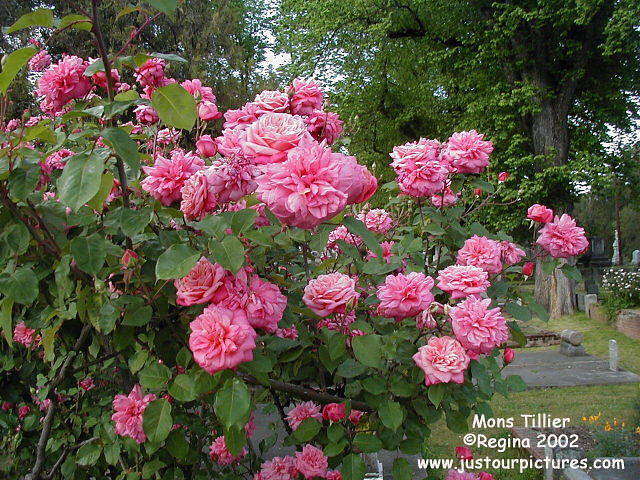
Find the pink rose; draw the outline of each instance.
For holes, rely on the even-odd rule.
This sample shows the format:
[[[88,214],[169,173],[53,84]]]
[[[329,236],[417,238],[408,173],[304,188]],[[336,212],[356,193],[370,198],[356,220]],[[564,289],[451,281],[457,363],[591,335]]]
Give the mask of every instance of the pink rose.
[[[324,455],[323,451],[312,445],[305,445],[301,452],[295,452],[295,467],[304,478],[309,480],[318,477],[324,477],[328,467],[328,458]]]
[[[457,202],[459,197],[457,193],[453,192],[449,186],[446,186],[444,192],[436,193],[431,197],[431,201],[434,206],[439,208],[442,207],[447,207],[453,205]]]
[[[431,304],[435,299],[431,291],[434,285],[434,280],[430,277],[418,272],[412,272],[407,275],[400,273],[396,275],[388,275],[384,283],[377,287],[377,296],[380,300],[378,307],[378,313],[383,316],[394,318],[399,321],[405,318],[416,316],[422,311],[428,309]]]
[[[213,102],[206,101],[202,101],[198,107],[198,112],[199,118],[203,121],[207,122],[215,120],[222,117],[222,113],[218,109],[217,105]]]
[[[513,349],[509,348],[505,348],[503,354],[503,359],[505,364],[509,364],[513,362],[515,356],[515,352]]]
[[[165,77],[165,69],[166,63],[163,59],[157,58],[150,58],[141,66],[136,69],[136,80],[143,86],[157,87],[163,85]]]
[[[186,154],[178,149],[171,152],[170,159],[165,158],[161,156],[157,156],[153,167],[144,166],[143,170],[148,176],[141,181],[141,187],[146,191],[150,193],[164,205],[168,206],[182,197],[181,190],[187,179],[203,167],[204,163],[200,157],[190,153]]]
[[[480,472],[478,478],[478,480],[494,480],[494,476],[491,474],[487,472]]]
[[[470,266],[452,265],[440,271],[437,279],[439,283],[437,287],[442,290],[451,294],[453,299],[479,295],[487,290],[490,285],[487,272],[475,266]]]
[[[157,113],[151,106],[147,105],[138,105],[134,110],[136,117],[137,122],[143,125],[151,125],[156,123],[159,121],[159,117]]]
[[[454,133],[449,139],[447,143],[447,152],[451,160],[451,166],[457,173],[470,173],[475,174],[480,173],[485,169],[489,162],[489,156],[493,150],[492,142],[483,140],[484,135],[474,130],[460,132]]]
[[[239,455],[235,456],[230,453],[226,444],[224,436],[220,436],[215,438],[209,449],[209,455],[211,460],[223,466],[231,465],[235,463],[239,463],[242,459],[248,453],[245,447],[242,449]]]
[[[246,136],[245,130],[236,128],[237,129],[226,129],[222,131],[222,135],[216,138],[218,152],[224,156],[230,157],[231,156],[244,156],[242,145]]]
[[[261,279],[254,274],[249,281],[249,290],[246,311],[249,322],[253,328],[261,328],[270,333],[274,333],[277,329],[278,323],[282,318],[285,309],[287,304],[287,297],[283,295],[276,285]]]
[[[287,90],[291,98],[291,112],[295,115],[308,115],[312,114],[314,110],[321,110],[323,102],[323,93],[319,85],[313,80],[304,80],[296,78]]]
[[[361,419],[364,414],[364,412],[354,409],[352,409],[350,413],[348,418],[351,423],[355,425],[358,425]]]
[[[304,290],[303,301],[311,310],[319,316],[324,317],[334,313],[345,313],[348,307],[353,309],[360,295],[355,291],[355,280],[347,275],[337,272],[333,273],[319,276],[315,279],[311,280]]]
[[[326,141],[328,145],[332,145],[342,134],[343,130],[343,122],[337,113],[318,110],[314,110],[304,121],[311,136],[318,141]]]
[[[460,446],[456,447],[455,446],[455,451],[456,457],[462,460],[470,460],[474,458],[471,449],[467,447]]]
[[[256,332],[247,321],[246,314],[241,310],[233,310],[220,306],[210,305],[193,321],[189,324],[191,331],[189,339],[189,346],[193,354],[194,360],[207,372],[212,375],[221,370],[235,368],[241,363],[253,360],[253,351],[255,345]]]
[[[257,186],[256,178],[259,176],[259,169],[251,162],[242,157],[233,156],[213,161],[211,166],[204,170],[206,176],[212,192],[217,196],[217,200],[219,204],[238,201],[243,197],[251,194],[256,190]]]
[[[361,212],[356,218],[364,223],[367,229],[385,236],[393,226],[394,222],[390,214],[383,209],[377,209],[372,209],[366,212]]]
[[[525,277],[529,277],[533,275],[535,267],[535,263],[533,262],[527,262],[523,265],[522,269],[522,273]]]
[[[377,191],[378,183],[377,179],[364,165],[360,165],[364,179],[363,184],[362,190],[358,197],[354,201],[354,203],[360,204],[365,202],[371,198],[375,193]]]
[[[500,172],[498,176],[498,182],[501,183],[505,182],[509,177],[510,176],[508,172],[503,172]]]
[[[470,358],[477,359],[480,354],[489,354],[509,339],[509,331],[504,318],[501,314],[500,308],[489,308],[491,304],[491,299],[468,298],[451,309],[450,315],[453,332],[460,343],[467,351]]]
[[[499,243],[486,237],[475,235],[465,241],[464,246],[458,251],[456,264],[460,265],[475,266],[484,270],[490,274],[496,274],[502,272],[502,250]]]
[[[210,135],[203,135],[196,141],[196,147],[199,155],[203,157],[213,157],[217,152],[217,148],[215,140],[214,141]]]
[[[554,217],[554,213],[553,210],[543,205],[535,204],[528,208],[527,214],[527,218],[537,222],[543,223],[547,223],[552,221]]]
[[[207,215],[214,211],[218,204],[218,197],[210,181],[206,170],[200,170],[188,178],[181,189],[182,200],[180,205],[180,209],[187,220],[201,220]]]
[[[579,255],[585,252],[589,248],[589,243],[585,235],[584,228],[576,226],[576,221],[567,214],[563,214],[560,218],[556,216],[553,222],[548,223],[541,229],[536,243],[540,245],[554,258],[567,258]]]
[[[211,88],[203,85],[201,79],[193,79],[189,80],[186,80],[180,84],[186,90],[193,96],[196,101],[204,103],[204,102],[211,103],[215,106],[216,98]],[[221,114],[216,118],[219,118],[223,115]]]
[[[243,130],[256,121],[257,121],[259,116],[258,111],[259,106],[253,102],[248,102],[240,109],[227,110],[224,114],[225,121],[223,125],[223,129],[233,129],[238,128]]]
[[[442,146],[438,141],[421,138],[418,142],[412,142],[399,146],[394,147],[390,155],[393,160],[391,164],[397,175],[397,181],[402,192],[415,197],[429,197],[443,191],[449,170],[446,164],[441,161],[440,154]]]
[[[95,388],[95,383],[93,379],[94,378],[88,377],[79,382],[80,389],[81,388],[86,391],[89,391]]]
[[[417,366],[425,372],[425,385],[427,386],[439,383],[464,383],[464,373],[468,366],[470,360],[461,344],[455,339],[448,336],[440,337],[433,336],[429,340],[427,344],[419,348],[417,353],[412,357]]]
[[[322,413],[323,419],[328,421],[335,422],[339,422],[345,417],[346,413],[346,405],[342,403],[331,403],[324,406]]]
[[[72,100],[84,97],[89,93],[92,87],[89,78],[83,75],[89,63],[80,58],[75,56],[63,55],[63,58],[56,64],[49,67],[38,81],[38,87],[36,95],[45,97],[40,105],[42,110],[48,113],[55,114],[62,111],[63,107]]]
[[[302,118],[284,113],[268,113],[263,115],[246,129],[246,137],[242,146],[244,154],[258,164],[266,164],[282,162],[286,160],[287,154],[290,150],[297,146],[304,134],[308,134]]]
[[[322,422],[323,416],[320,410],[320,406],[311,401],[296,404],[294,408],[287,414],[286,419],[289,425],[294,432],[304,420],[312,418]]]
[[[12,340],[23,345],[26,347],[34,349],[40,344],[41,339],[40,335],[36,335],[36,330],[28,327],[26,325],[24,322],[19,322],[14,328]]]
[[[30,70],[34,72],[41,72],[50,66],[51,62],[51,57],[46,50],[41,50],[29,60],[28,65]]]
[[[289,96],[285,93],[277,91],[273,91],[265,90],[256,96],[253,103],[257,106],[257,114],[260,115],[267,113],[283,113],[288,111],[289,107]]]
[[[140,385],[135,385],[128,396],[119,394],[114,397],[113,404],[114,413],[111,418],[115,425],[114,429],[116,434],[124,437],[131,437],[138,443],[144,443],[147,438],[143,428],[143,415],[146,408],[156,398],[155,394],[142,395],[142,389]]]
[[[261,465],[261,470],[253,478],[253,480],[298,480],[298,472],[295,466],[295,459],[292,457],[286,456],[284,457],[275,457]]]
[[[330,470],[332,471],[328,471],[325,477],[325,480],[342,480],[342,476],[340,471],[336,470]]]
[[[199,304],[208,303],[213,300],[218,292],[223,286],[224,280],[227,274],[226,270],[218,264],[212,264],[206,257],[201,257],[198,262],[186,276],[174,282],[175,287],[177,291],[176,297],[176,301],[179,305],[188,306]]]
[[[25,405],[26,406],[23,406],[19,407],[18,412],[18,416],[21,420],[25,418],[30,412],[30,407]]]
[[[508,266],[510,266],[518,263],[525,257],[526,253],[514,243],[506,241],[502,241],[499,243],[501,250],[501,258],[504,263]]]

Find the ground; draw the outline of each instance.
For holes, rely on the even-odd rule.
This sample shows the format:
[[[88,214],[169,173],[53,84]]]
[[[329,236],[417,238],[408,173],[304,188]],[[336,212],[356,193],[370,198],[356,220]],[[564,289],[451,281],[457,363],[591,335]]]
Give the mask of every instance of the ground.
[[[507,398],[496,395],[491,404],[497,418],[514,417],[519,418],[520,414],[547,413],[555,417],[571,417],[571,426],[584,424],[582,418],[600,414],[601,421],[605,419],[623,421],[630,425],[640,425],[640,384],[627,384],[622,385],[535,389],[512,395]],[[629,338],[607,325],[591,320],[582,313],[550,321],[546,323],[539,320],[532,320],[533,325],[559,332],[564,329],[574,329],[584,333],[584,345],[588,353],[606,359],[608,355],[608,339],[618,340],[621,367],[640,374],[640,341]],[[432,432],[434,458],[450,458],[456,446],[464,445],[460,435],[453,434],[443,425],[437,425]],[[542,472],[530,471],[523,473],[515,471],[490,471],[497,480],[535,480],[542,479]],[[523,455],[515,450],[508,450],[501,454],[494,449],[474,449],[475,457],[506,458],[514,458]],[[488,436],[498,437],[508,435],[508,429],[503,428],[482,431]],[[557,346],[536,348],[539,350],[559,348]]]

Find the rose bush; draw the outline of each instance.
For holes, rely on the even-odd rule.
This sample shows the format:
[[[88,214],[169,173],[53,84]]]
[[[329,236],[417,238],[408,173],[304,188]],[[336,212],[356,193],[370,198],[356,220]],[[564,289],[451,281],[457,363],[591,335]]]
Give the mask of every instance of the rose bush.
[[[326,110],[328,99],[315,81],[296,79],[281,91],[265,91],[239,109],[219,113],[214,92],[198,79],[171,79],[171,63],[185,61],[176,55],[129,53],[135,37],[115,55],[105,50],[96,0],[91,18],[79,15],[54,20],[52,10],[41,9],[18,20],[7,32],[35,26],[61,34],[70,27],[82,30],[99,45],[97,60],[66,56],[52,61],[45,48],[24,47],[6,57],[0,78],[0,103],[10,102],[9,84],[27,62],[34,73],[39,107],[16,119],[0,118],[0,213],[4,227],[0,237],[0,326],[4,337],[0,351],[3,478],[79,478],[362,479],[366,469],[361,454],[393,449],[408,455],[428,453],[430,426],[443,421],[453,432],[464,433],[471,413],[491,415],[491,396],[525,389],[519,377],[501,377],[501,347],[510,335],[523,339],[513,319],[546,314],[528,295],[517,295],[526,253],[504,232],[491,233],[468,217],[492,199],[500,179],[485,173],[494,145],[474,130],[456,133],[446,142],[423,139],[393,148],[390,161],[398,180],[378,187],[377,179],[338,143],[344,125],[337,114]],[[536,206],[532,219],[547,222],[537,242],[552,255],[564,259],[585,249],[584,233],[569,217],[547,218],[545,207]],[[394,479],[412,478],[409,462],[400,456],[393,465]],[[293,448],[290,456],[272,458],[268,452],[278,441]],[[376,192],[389,203],[373,210],[367,202]],[[271,429],[263,425],[271,412],[281,417]],[[151,2],[172,15],[171,2]],[[514,359],[511,349],[503,355],[507,363]]]

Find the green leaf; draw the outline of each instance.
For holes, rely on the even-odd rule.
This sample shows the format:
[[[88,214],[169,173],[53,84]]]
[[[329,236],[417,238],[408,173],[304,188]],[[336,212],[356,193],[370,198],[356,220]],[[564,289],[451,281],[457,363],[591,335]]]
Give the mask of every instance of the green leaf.
[[[351,216],[345,216],[343,220],[344,224],[352,234],[360,236],[366,245],[372,252],[376,254],[378,258],[382,258],[383,254],[382,248],[379,241],[378,241],[373,233],[367,229],[365,225],[359,220]]]
[[[177,279],[186,276],[195,265],[200,258],[200,254],[187,245],[183,244],[177,244],[170,247],[160,255],[156,264],[155,272],[157,280]]]
[[[526,337],[520,328],[516,321],[508,321],[507,324],[509,328],[512,339],[518,343],[521,347],[525,346],[527,342]]]
[[[303,421],[293,433],[294,436],[300,443],[309,441],[317,435],[321,429],[321,425],[319,421],[312,418],[308,418]]]
[[[250,412],[250,396],[249,391],[245,383],[234,376],[226,382],[221,390],[217,391],[214,404],[214,410],[218,418],[225,427],[229,428],[235,425],[243,425]]]
[[[102,175],[100,186],[98,191],[96,194],[87,204],[89,207],[97,211],[102,211],[104,203],[108,197],[113,187],[114,183],[114,177],[111,172],[107,172]]]
[[[244,255],[245,253],[244,246],[236,236],[227,236],[220,242],[216,242],[211,246],[212,250],[211,252],[213,259],[223,267],[235,274],[242,266],[245,259]]]
[[[85,70],[84,73],[85,76],[90,77],[94,75],[95,73],[100,72],[104,72],[105,70],[104,64],[102,59],[98,59],[92,62]]]
[[[81,466],[89,466],[93,465],[97,462],[100,457],[102,450],[100,445],[97,441],[93,441],[84,445],[79,449],[77,453],[76,460],[77,464]]]
[[[118,462],[120,454],[120,443],[112,443],[114,444],[105,445],[103,451],[106,462],[110,465],[114,465]]]
[[[388,428],[394,431],[398,429],[402,423],[404,415],[403,407],[398,402],[392,401],[382,402],[379,407],[378,414],[383,424]]]
[[[343,459],[341,471],[343,480],[363,480],[366,472],[366,467],[360,455],[354,454],[353,453],[348,455]]]
[[[428,397],[432,404],[437,408],[441,402],[444,396],[445,392],[445,388],[446,388],[444,384],[433,384],[428,387],[427,390]]]
[[[246,443],[246,438],[244,428],[240,426],[234,426],[230,428],[223,428],[224,437],[224,441],[227,448],[232,455],[236,456],[240,454],[243,448]]]
[[[514,302],[510,302],[504,306],[504,310],[518,320],[524,321],[528,321],[532,319],[531,311],[527,308]]]
[[[84,15],[76,14],[70,14],[62,18],[57,28],[61,30],[68,27],[74,29],[88,31],[92,30],[92,23],[90,19]]]
[[[10,34],[16,31],[33,26],[40,26],[49,28],[53,27],[53,22],[54,18],[52,9],[47,9],[41,8],[29,13],[22,15],[18,20],[5,30],[4,34]]]
[[[146,388],[152,390],[158,390],[164,387],[171,377],[171,372],[167,366],[156,363],[154,363],[143,369],[138,375],[141,385]]]
[[[70,250],[79,268],[89,274],[94,276],[98,274],[104,264],[106,256],[106,245],[105,240],[100,234],[96,233],[88,237],[77,237],[72,240],[70,244]]]
[[[177,400],[183,402],[188,402],[193,400],[196,398],[197,394],[194,380],[189,375],[179,374],[174,380],[169,389],[169,393]]]
[[[146,226],[150,223],[153,213],[153,208],[146,207],[139,210],[135,210],[128,208],[123,208],[120,219],[121,221],[120,227],[124,235],[131,237],[143,231]]]
[[[137,172],[140,167],[140,156],[135,142],[124,129],[114,127],[103,130],[101,134],[107,144],[112,147],[118,157],[120,157],[129,167],[133,172]]]
[[[354,445],[358,448],[363,452],[368,453],[372,453],[377,452],[383,449],[383,444],[379,438],[372,434],[361,433],[357,433],[354,439]]]
[[[406,459],[401,457],[399,457],[394,460],[392,470],[393,480],[411,480],[413,473],[411,467]]]
[[[574,265],[565,264],[561,267],[561,271],[565,274],[565,276],[577,282],[581,282],[582,281],[582,277],[581,273],[578,268]]]
[[[479,188],[485,192],[491,194],[495,192],[495,189],[494,185],[484,180],[477,178],[475,178],[471,183],[471,185],[477,188]]]
[[[153,311],[152,307],[149,305],[131,305],[126,311],[122,324],[126,326],[137,326],[137,327],[146,325],[151,319]]]
[[[446,422],[447,426],[452,432],[457,433],[465,433],[468,431],[468,427],[467,416],[458,411],[450,410],[446,415]]]
[[[38,279],[35,273],[28,267],[23,267],[10,274],[6,273],[0,275],[0,293],[17,303],[26,305],[31,303],[37,298],[39,291]]]
[[[19,168],[15,169],[9,174],[8,185],[12,196],[21,200],[23,200],[34,191],[40,176],[40,168],[35,166],[28,168]]]
[[[34,47],[26,47],[17,50],[8,55],[2,66],[2,72],[0,72],[0,91],[2,94],[6,94],[8,88],[18,73],[29,60],[32,57],[38,52]]]
[[[234,233],[238,235],[244,232],[253,227],[256,218],[258,213],[252,209],[245,209],[234,212],[231,222],[231,227]]]
[[[354,354],[357,360],[367,366],[375,368],[380,368],[382,364],[382,357],[380,337],[374,334],[365,335],[353,337],[352,342],[352,346]]]
[[[173,423],[171,412],[172,408],[170,403],[162,397],[150,403],[146,408],[143,415],[143,428],[149,440],[154,443],[159,443],[165,440],[168,436],[171,430]]]
[[[170,454],[174,457],[178,459],[182,459],[186,458],[189,452],[189,445],[185,438],[185,435],[182,429],[178,429],[171,432],[168,437],[166,441],[166,447]]]
[[[144,365],[148,357],[148,354],[146,350],[138,350],[129,358],[128,363],[129,368],[133,374],[139,371]]]
[[[175,83],[166,86],[158,88],[154,91],[151,104],[158,114],[161,120],[168,126],[187,130],[191,130],[196,122],[197,115],[195,98],[179,84]]]
[[[94,197],[100,189],[104,167],[104,161],[96,155],[78,154],[69,159],[65,166],[62,174],[57,182],[57,186],[61,202],[76,211]]]
[[[13,344],[12,337],[13,333],[12,320],[12,311],[14,303],[13,298],[5,297],[0,301],[1,305],[0,310],[0,328],[1,328],[6,340],[11,348]]]
[[[147,0],[148,3],[153,6],[160,11],[170,16],[174,14],[177,7],[177,0]]]
[[[99,313],[98,320],[98,324],[99,328],[102,333],[107,334],[111,333],[115,327],[116,320],[119,316],[119,312],[113,305],[110,301],[106,301],[102,306]]]
[[[510,375],[505,378],[505,380],[510,390],[516,392],[522,392],[527,390],[528,386],[520,376],[516,375]]]

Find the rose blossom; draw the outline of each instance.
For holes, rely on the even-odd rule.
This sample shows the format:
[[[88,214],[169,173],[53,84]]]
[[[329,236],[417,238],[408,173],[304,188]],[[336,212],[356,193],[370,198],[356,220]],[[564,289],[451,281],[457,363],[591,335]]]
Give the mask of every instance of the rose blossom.
[[[198,107],[198,112],[199,118],[203,121],[207,122],[215,120],[222,117],[222,113],[218,109],[217,105],[213,102],[206,101],[202,101]]]
[[[513,362],[515,356],[515,352],[513,349],[509,348],[505,348],[503,352],[503,359],[505,364],[509,364]]]
[[[261,115],[267,113],[285,113],[289,108],[289,96],[285,93],[277,91],[273,91],[265,90],[256,96],[253,103],[257,106],[256,114]]]
[[[128,396],[119,394],[114,397],[113,404],[114,413],[111,418],[115,423],[115,433],[121,436],[127,436],[132,438],[138,443],[144,443],[147,438],[143,428],[143,415],[145,410],[149,403],[156,399],[156,395],[152,394],[142,395],[142,389],[140,385],[136,384],[131,391]]]
[[[336,470],[330,470],[332,471],[327,471],[325,478],[327,480],[342,480],[342,476],[340,471]]]
[[[473,266],[453,265],[439,271],[437,287],[442,290],[451,294],[453,299],[456,299],[465,297],[478,295],[486,291],[490,285],[487,272],[477,267]]]
[[[216,103],[216,98],[211,88],[203,85],[201,80],[196,78],[197,79],[186,80],[181,83],[181,86],[191,94],[197,102],[201,101],[205,102]]]
[[[399,321],[405,318],[414,316],[427,309],[433,301],[434,297],[431,291],[434,285],[434,280],[430,277],[418,272],[412,272],[407,275],[400,273],[396,275],[388,275],[384,283],[378,286],[377,291],[377,296],[380,300],[378,307],[378,313],[383,316],[388,317],[392,317]]]
[[[46,50],[41,50],[31,58],[28,63],[29,69],[34,72],[42,72],[51,65],[51,57]]]
[[[44,96],[41,106],[42,110],[46,112],[55,114],[61,111],[66,104],[75,99],[83,97],[88,94],[91,89],[91,82],[84,74],[87,67],[88,63],[81,58],[74,56],[63,55],[63,59],[56,64],[49,67],[38,81],[38,88],[36,94],[39,96]]]
[[[203,157],[212,157],[216,154],[217,150],[216,142],[212,138],[210,135],[202,135],[196,142],[196,147],[199,155]]]
[[[293,80],[292,84],[287,90],[291,98],[291,110],[293,114],[300,115],[309,115],[315,110],[319,110],[322,108],[323,98],[323,93],[318,83],[313,80],[304,80],[297,78]]]
[[[346,405],[342,403],[329,403],[323,407],[322,413],[323,419],[328,421],[335,422],[339,422],[345,417],[346,413]]]
[[[464,383],[464,372],[467,368],[470,360],[461,344],[455,339],[448,336],[438,337],[434,336],[429,339],[428,344],[419,348],[417,353],[412,357],[417,366],[423,370],[425,374],[425,386],[440,383]]]
[[[36,348],[40,343],[41,339],[40,335],[35,335],[36,330],[28,327],[26,325],[24,322],[19,322],[15,327],[13,333],[13,341],[21,344],[29,348]]]
[[[173,128],[165,128],[157,131],[157,142],[162,145],[168,145],[172,143],[177,143],[179,140],[181,135],[180,131]]]
[[[136,80],[143,86],[159,87],[163,85],[165,77],[165,69],[166,63],[163,59],[157,58],[150,58],[141,66],[136,69]]]
[[[227,273],[225,269],[218,264],[212,264],[206,257],[201,257],[197,263],[185,277],[174,281],[174,285],[177,291],[176,296],[176,301],[179,305],[188,306],[211,302],[215,297],[217,292],[223,285],[223,281]]]
[[[489,156],[493,150],[492,142],[483,140],[484,135],[479,133],[475,130],[469,130],[471,131],[455,132],[449,139],[447,143],[447,152],[451,159],[451,166],[459,173],[480,173],[485,169],[489,162]]]
[[[263,115],[246,129],[246,137],[242,146],[244,154],[258,164],[267,164],[286,161],[288,151],[297,146],[304,133],[308,135],[303,121],[300,117],[282,113],[268,113]]]
[[[456,447],[455,446],[455,451],[456,457],[462,460],[470,460],[474,458],[471,449],[467,447],[460,446]]]
[[[239,200],[243,197],[251,194],[256,190],[257,186],[256,179],[259,175],[259,170],[255,165],[242,157],[236,156],[231,156],[218,160],[214,160],[211,166],[204,170],[206,176],[212,192],[217,196],[217,200],[220,204]]]
[[[218,152],[224,156],[244,156],[242,145],[246,135],[245,131],[241,129],[229,129],[229,128],[222,131],[222,135],[216,138]]]
[[[286,419],[291,429],[295,431],[305,419],[312,418],[322,422],[323,416],[320,410],[320,406],[310,400],[306,402],[298,403],[292,410],[288,412]]]
[[[30,407],[25,405],[18,408],[18,416],[21,420],[25,418],[30,412]]]
[[[274,284],[261,279],[254,274],[249,281],[249,291],[246,309],[248,320],[253,328],[261,328],[269,333],[273,333],[277,330],[278,322],[282,319],[283,313],[287,304],[287,297],[282,294],[278,287]]]
[[[324,477],[328,467],[328,458],[324,455],[323,451],[312,445],[309,444],[304,446],[301,452],[295,452],[295,467],[299,473],[303,475],[305,479],[312,479],[316,477]]]
[[[352,409],[349,415],[348,419],[352,424],[357,425],[358,425],[361,419],[364,414],[364,412],[354,409]]]
[[[355,197],[354,203],[360,204],[365,202],[371,198],[375,193],[377,191],[378,183],[377,179],[364,165],[360,165],[361,170],[363,177],[363,182],[362,189],[360,193],[356,199]]]
[[[472,359],[477,359],[479,354],[489,355],[497,347],[509,339],[509,332],[504,318],[501,314],[500,308],[489,308],[491,304],[491,299],[468,298],[451,309],[450,314],[453,333]]]
[[[252,102],[248,102],[240,109],[235,109],[227,110],[224,114],[225,121],[223,124],[223,129],[233,129],[238,128],[242,130],[258,120],[259,115],[258,112],[258,105]]]
[[[394,147],[390,155],[393,160],[391,164],[397,175],[397,181],[403,193],[417,197],[429,197],[443,190],[449,172],[447,167],[440,159],[441,144],[437,141],[422,138],[418,141]]]
[[[499,243],[484,236],[473,235],[472,237],[466,240],[463,247],[458,251],[456,264],[460,265],[475,266],[484,270],[490,274],[496,274],[501,272],[502,268],[502,264],[501,260],[502,254],[502,250]]]
[[[297,328],[294,324],[293,326],[286,328],[278,328],[275,333],[277,337],[287,339],[295,340],[298,338],[299,334]]]
[[[386,263],[390,263],[393,256],[392,248],[395,242],[391,241],[385,241],[380,244],[382,248],[382,258]],[[378,257],[373,251],[368,251],[366,258],[368,260]]]
[[[503,172],[500,172],[498,176],[498,182],[501,183],[505,182],[509,177],[510,176],[508,172]]]
[[[246,456],[247,452],[246,448],[243,448],[239,455],[235,456],[231,454],[226,445],[224,436],[216,437],[210,446],[209,453],[210,459],[220,465],[225,466],[240,462],[244,456]]]
[[[328,145],[332,145],[342,134],[343,130],[343,122],[337,113],[320,110],[314,110],[304,121],[311,136],[318,141],[325,140]]]
[[[450,187],[446,185],[444,192],[436,193],[431,197],[431,201],[434,206],[439,208],[442,207],[447,207],[452,205],[456,203],[458,199],[458,194],[452,191]]]
[[[345,313],[348,306],[353,309],[360,295],[355,290],[355,280],[347,275],[337,272],[329,274],[321,275],[316,278],[311,280],[304,290],[303,302],[318,316],[325,317],[333,313]]]
[[[218,204],[218,198],[214,189],[210,182],[206,170],[199,170],[187,179],[181,189],[182,200],[180,205],[180,209],[184,214],[186,220],[201,220],[208,214],[214,211]]]
[[[534,262],[526,262],[522,267],[522,273],[525,277],[529,277],[533,275],[535,267],[535,266]]]
[[[367,229],[385,236],[393,226],[393,220],[390,214],[383,209],[377,209],[372,209],[365,213],[361,212],[356,218],[364,223]]]
[[[540,234],[536,242],[540,245],[555,258],[567,258],[579,255],[585,252],[589,248],[589,243],[585,235],[584,229],[576,225],[576,220],[564,213],[561,217],[556,216],[553,222],[549,222],[540,230]]]
[[[502,241],[499,243],[501,250],[501,258],[504,263],[508,266],[513,265],[518,263],[525,257],[526,253],[514,243],[507,241]]]
[[[298,472],[295,466],[295,458],[288,456],[283,457],[275,457],[261,465],[261,471],[254,476],[253,480],[297,480],[298,476]]]
[[[528,208],[527,214],[527,218],[537,222],[544,223],[548,223],[552,221],[554,217],[554,213],[553,210],[543,205],[538,204],[534,204]]]
[[[156,111],[149,105],[138,105],[134,110],[136,117],[137,122],[143,125],[151,125],[156,123],[159,121],[159,117]]]
[[[66,164],[68,159],[76,153],[68,149],[61,149],[46,157],[45,162],[40,164],[43,175],[49,175],[55,170],[62,170]]]
[[[180,199],[182,195],[181,190],[187,179],[204,166],[204,163],[200,157],[190,153],[185,153],[177,149],[172,151],[169,159],[163,157],[158,155],[153,166],[144,166],[143,170],[148,176],[141,181],[141,187],[146,191],[150,193],[164,205],[169,206],[175,201]]]
[[[247,321],[246,314],[241,310],[233,310],[220,306],[211,305],[189,325],[192,333],[189,338],[189,347],[193,353],[194,359],[205,371],[212,375],[221,370],[235,368],[241,363],[253,360],[253,351],[255,345],[256,332]]]
[[[266,204],[272,212],[282,223],[309,230],[338,214],[348,202],[350,190],[354,185],[354,177],[348,174],[352,172],[349,157],[332,153],[321,144],[309,141],[290,151],[286,162],[268,165],[263,175],[257,179],[258,186],[257,193],[259,199]]]
[[[480,472],[478,476],[478,480],[494,480],[494,476],[491,474],[487,472]]]
[[[79,385],[83,390],[88,391],[92,390],[95,386],[95,383],[93,379],[94,378],[88,377],[84,379],[80,381],[79,380]]]

